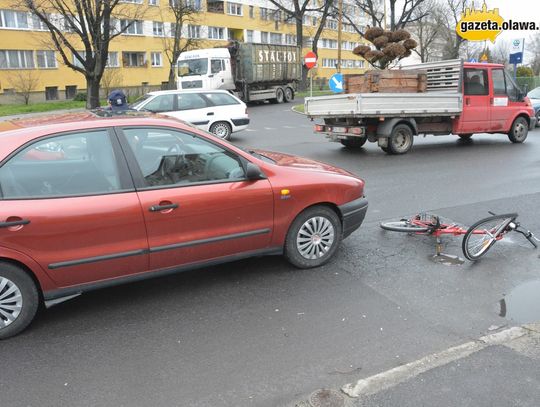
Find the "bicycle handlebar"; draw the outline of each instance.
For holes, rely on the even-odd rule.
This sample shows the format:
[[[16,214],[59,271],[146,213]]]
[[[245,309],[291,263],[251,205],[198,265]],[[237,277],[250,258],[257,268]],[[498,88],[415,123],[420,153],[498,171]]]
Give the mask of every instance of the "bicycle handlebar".
[[[514,231],[516,231],[522,234],[535,248],[535,249],[538,248],[538,245],[535,240],[537,240],[533,233],[528,230],[526,231],[525,231],[517,229]]]

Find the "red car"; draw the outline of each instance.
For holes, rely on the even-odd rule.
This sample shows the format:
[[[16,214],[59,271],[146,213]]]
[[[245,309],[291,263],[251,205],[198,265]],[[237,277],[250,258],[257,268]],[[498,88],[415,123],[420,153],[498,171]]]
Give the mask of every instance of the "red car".
[[[305,268],[322,265],[333,256],[341,240],[360,226],[367,210],[363,181],[349,172],[329,165],[289,155],[259,151],[245,151],[177,120],[157,117],[120,117],[102,118],[90,112],[40,120],[4,123],[11,129],[0,133],[0,338],[7,338],[20,332],[32,321],[41,302],[48,307],[90,290],[253,256],[282,253],[295,266]]]

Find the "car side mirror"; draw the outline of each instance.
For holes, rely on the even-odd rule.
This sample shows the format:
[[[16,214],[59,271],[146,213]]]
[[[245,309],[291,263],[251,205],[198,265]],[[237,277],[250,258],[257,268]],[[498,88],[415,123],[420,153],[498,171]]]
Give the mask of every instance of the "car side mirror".
[[[252,181],[256,180],[265,179],[267,178],[265,174],[262,171],[259,166],[250,162],[247,163],[246,172],[246,176],[248,180],[252,180]]]

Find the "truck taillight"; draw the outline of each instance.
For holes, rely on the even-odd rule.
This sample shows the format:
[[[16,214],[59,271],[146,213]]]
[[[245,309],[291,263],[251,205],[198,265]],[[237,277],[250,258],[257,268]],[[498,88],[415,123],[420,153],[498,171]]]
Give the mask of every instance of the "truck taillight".
[[[325,128],[325,126],[323,125],[315,125],[315,132],[324,132]]]
[[[359,127],[351,127],[350,129],[349,127],[349,132],[356,135],[362,135],[363,133],[363,128]]]

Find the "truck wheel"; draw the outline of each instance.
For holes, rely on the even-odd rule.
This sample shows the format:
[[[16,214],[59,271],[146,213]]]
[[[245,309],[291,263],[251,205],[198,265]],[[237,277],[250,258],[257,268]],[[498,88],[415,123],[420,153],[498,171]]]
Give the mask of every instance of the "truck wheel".
[[[340,141],[342,145],[348,148],[359,148],[363,146],[366,142],[367,140],[367,136],[362,136],[364,137],[357,137],[345,139],[341,139]]]
[[[299,214],[292,223],[286,237],[284,254],[288,261],[298,268],[309,268],[321,266],[330,260],[335,253],[342,239],[342,227],[340,219],[334,210],[325,206],[319,205],[308,208]]]
[[[404,124],[399,124],[394,127],[390,136],[388,140],[387,153],[395,155],[408,153],[407,152],[412,148],[414,135],[411,129],[408,125]]]
[[[467,140],[472,139],[470,138],[474,135],[472,134],[459,134],[460,139]]]
[[[232,131],[230,124],[226,122],[217,122],[212,124],[209,130],[213,134],[220,138],[225,140],[229,140],[231,135]]]
[[[271,101],[273,103],[283,103],[284,99],[284,92],[282,88],[278,88],[276,91],[276,96],[273,100],[272,98]]]
[[[510,132],[508,134],[509,139],[513,143],[522,143],[526,140],[528,133],[528,123],[526,119],[520,116],[516,118],[512,125]]]
[[[39,296],[37,288],[31,277],[22,269],[10,263],[0,262],[0,339],[4,339],[16,335],[25,329],[35,317],[39,303]]]
[[[285,90],[284,94],[284,98],[286,103],[291,102],[294,98],[294,94],[293,90],[289,87],[286,87]]]

